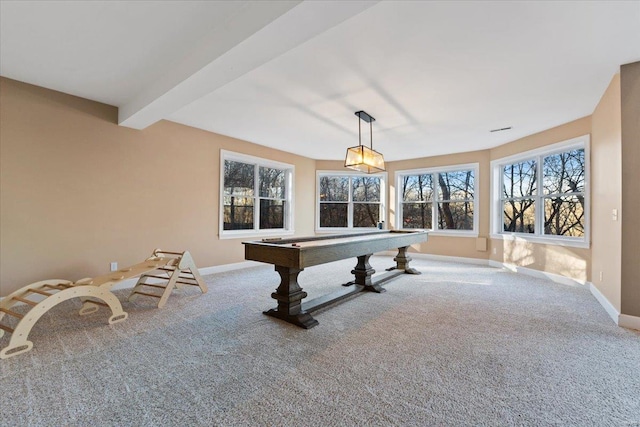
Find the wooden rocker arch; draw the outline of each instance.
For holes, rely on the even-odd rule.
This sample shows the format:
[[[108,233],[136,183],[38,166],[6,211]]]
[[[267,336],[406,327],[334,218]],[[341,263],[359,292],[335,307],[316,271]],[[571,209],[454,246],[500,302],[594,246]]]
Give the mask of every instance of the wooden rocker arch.
[[[33,344],[28,338],[30,332],[40,318],[47,312],[57,305],[72,298],[92,297],[100,300],[111,309],[112,313],[108,321],[109,325],[125,320],[129,315],[123,311],[120,302],[115,295],[108,290],[90,286],[77,286],[70,281],[62,280],[46,280],[26,286],[11,294],[0,302],[0,320],[6,315],[18,318],[18,324],[13,328],[0,324],[0,337],[6,332],[12,333],[9,345],[0,351],[0,359],[4,359],[32,350]],[[23,303],[29,305],[30,309],[23,314],[10,310],[16,303]],[[32,296],[46,296],[41,301],[33,301]]]

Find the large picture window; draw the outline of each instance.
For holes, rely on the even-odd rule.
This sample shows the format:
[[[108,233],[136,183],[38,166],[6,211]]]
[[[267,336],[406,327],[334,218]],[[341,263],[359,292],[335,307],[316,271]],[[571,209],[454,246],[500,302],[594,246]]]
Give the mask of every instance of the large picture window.
[[[400,171],[396,173],[397,203],[397,222],[396,227],[402,229],[425,229],[454,234],[477,234],[477,219],[475,213],[477,209],[477,196],[476,181],[478,170],[478,164],[468,164],[451,167]]]
[[[223,151],[221,153],[221,218],[220,235],[229,237],[252,234],[268,234],[292,232],[291,197],[291,188],[293,180],[293,166],[241,154]]]
[[[512,235],[529,236],[536,240],[588,246],[588,135],[544,148],[492,162],[493,175],[492,231],[496,236]]]
[[[375,228],[383,219],[383,209],[385,178],[386,174],[367,175],[332,172],[318,172],[317,179],[318,186],[317,229],[327,230],[334,229],[356,229]]]

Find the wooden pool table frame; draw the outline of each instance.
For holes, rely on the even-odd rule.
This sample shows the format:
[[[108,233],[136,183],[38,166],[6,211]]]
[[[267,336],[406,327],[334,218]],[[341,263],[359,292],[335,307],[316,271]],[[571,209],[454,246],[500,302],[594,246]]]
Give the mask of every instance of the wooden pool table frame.
[[[429,235],[424,231],[397,231],[393,230],[362,233],[286,239],[267,239],[260,241],[242,242],[245,246],[245,259],[273,264],[281,279],[280,285],[271,295],[278,303],[276,308],[266,311],[265,314],[281,319],[298,326],[308,329],[318,325],[318,321],[311,316],[313,312],[362,291],[383,292],[382,284],[402,274],[421,274],[416,270],[409,267],[410,258],[407,254],[407,250],[410,245],[427,241]],[[357,256],[357,264],[351,272],[355,277],[354,281],[347,283],[344,288],[332,293],[303,303],[302,301],[307,295],[298,284],[298,276],[304,268],[349,258]],[[394,259],[396,265],[374,281],[372,277],[375,271],[368,262],[373,253],[398,248],[398,253]]]

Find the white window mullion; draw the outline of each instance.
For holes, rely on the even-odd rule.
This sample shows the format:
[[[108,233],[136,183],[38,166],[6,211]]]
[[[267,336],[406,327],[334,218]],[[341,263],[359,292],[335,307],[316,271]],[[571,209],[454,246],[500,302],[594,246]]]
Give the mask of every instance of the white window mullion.
[[[293,194],[293,179],[292,174],[290,170],[286,170],[285,175],[285,188],[284,199],[283,203],[285,203],[284,218],[284,224],[285,229],[291,229],[291,217],[293,213],[293,205],[294,201]]]
[[[539,235],[543,233],[544,214],[543,185],[543,178],[542,173],[543,169],[542,164],[542,156],[539,156],[536,160],[536,190],[537,188],[536,195],[534,206],[535,211],[535,219],[534,234]]]
[[[256,163],[254,166],[254,210],[253,208],[254,214],[254,230],[259,230],[259,204],[260,200],[259,193],[259,167]]]
[[[432,196],[432,230],[439,230],[439,216],[438,203],[440,199],[440,188],[438,180],[439,176],[439,173],[433,173],[432,176],[433,187]]]
[[[354,209],[353,205],[352,182],[352,177],[348,177],[348,214],[347,212],[348,218],[347,216],[348,222],[347,227],[350,229],[354,228],[353,227],[353,219]]]

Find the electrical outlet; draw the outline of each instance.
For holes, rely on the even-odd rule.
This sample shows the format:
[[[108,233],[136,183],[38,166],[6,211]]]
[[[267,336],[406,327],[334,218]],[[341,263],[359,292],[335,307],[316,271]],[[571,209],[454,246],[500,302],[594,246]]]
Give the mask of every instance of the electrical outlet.
[[[603,271],[600,271],[599,274],[599,279],[601,283],[603,280]]]
[[[110,265],[110,271],[117,271],[118,269],[118,263],[116,262],[111,262]]]
[[[497,253],[497,248],[493,248],[493,254],[496,255]]]
[[[612,219],[613,221],[617,221],[618,219],[618,211],[617,209],[613,209],[612,212]]]

